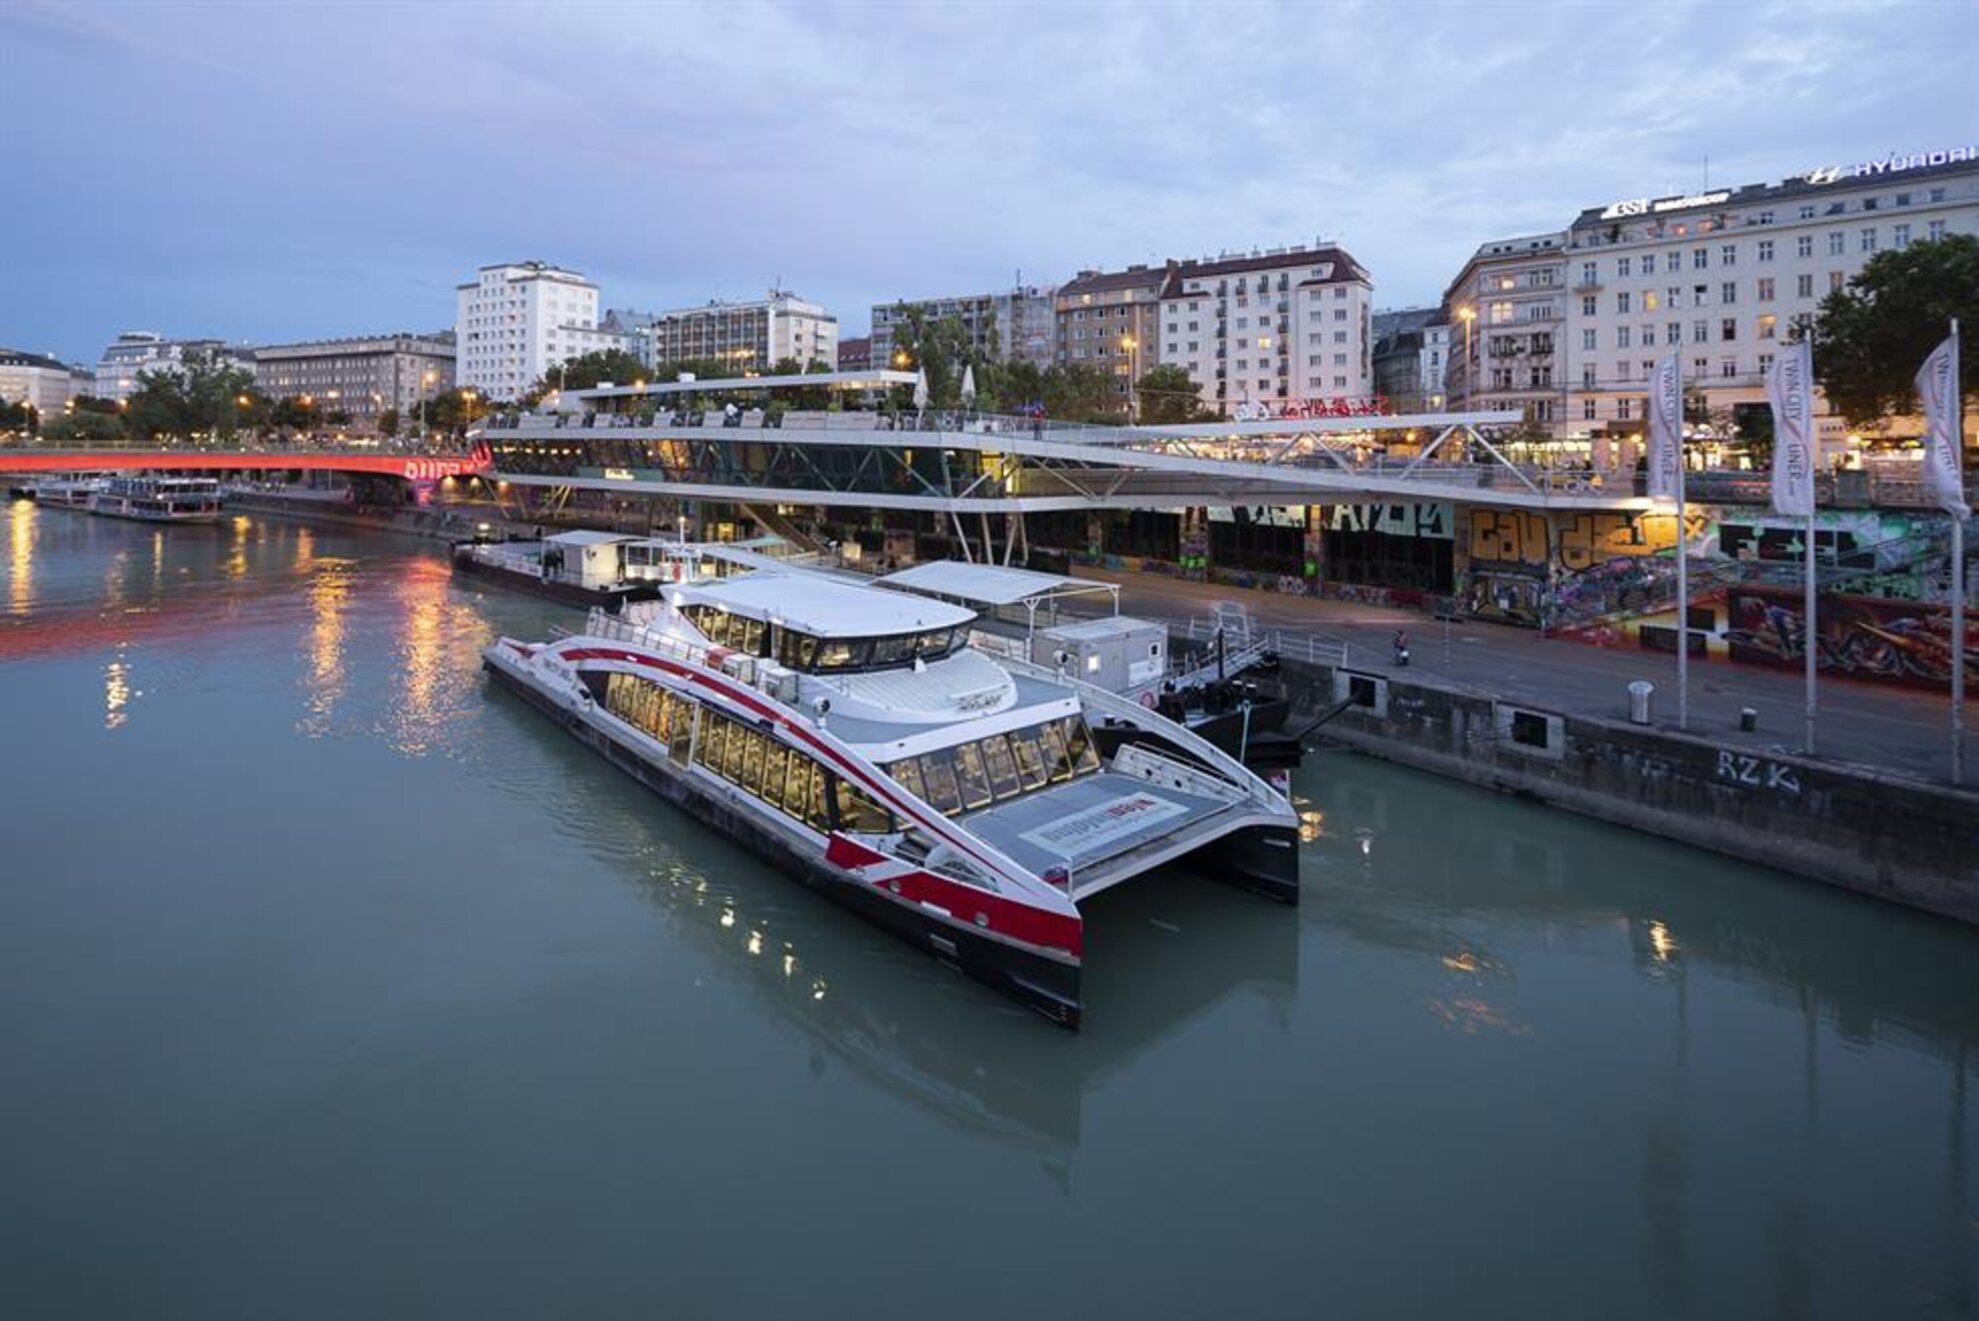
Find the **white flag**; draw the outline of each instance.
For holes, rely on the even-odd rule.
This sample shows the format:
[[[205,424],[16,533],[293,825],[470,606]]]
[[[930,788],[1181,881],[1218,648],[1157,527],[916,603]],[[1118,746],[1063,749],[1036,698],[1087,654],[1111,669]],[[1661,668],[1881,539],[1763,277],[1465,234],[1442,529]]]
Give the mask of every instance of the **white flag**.
[[[1675,501],[1681,498],[1682,466],[1682,393],[1678,352],[1672,351],[1655,369],[1651,382],[1648,409],[1647,495],[1653,500]]]
[[[1766,387],[1774,424],[1774,451],[1771,489],[1773,510],[1780,515],[1810,515],[1814,510],[1815,439],[1812,412],[1813,378],[1810,343],[1806,339],[1783,349],[1767,377]]]
[[[1956,517],[1965,518],[1971,513],[1965,500],[1961,469],[1962,417],[1957,336],[1945,339],[1925,361],[1915,379],[1922,412],[1926,422],[1924,476],[1927,495],[1939,508]]]

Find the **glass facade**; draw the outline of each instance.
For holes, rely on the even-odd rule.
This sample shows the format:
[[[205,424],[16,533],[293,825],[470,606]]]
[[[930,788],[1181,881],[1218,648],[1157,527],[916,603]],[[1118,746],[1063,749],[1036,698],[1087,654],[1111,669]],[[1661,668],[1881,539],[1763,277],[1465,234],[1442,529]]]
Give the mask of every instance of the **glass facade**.
[[[910,667],[916,660],[930,661],[942,658],[966,642],[966,629],[936,629],[909,634],[851,638],[822,638],[787,627],[777,627],[774,642],[766,622],[736,614],[708,604],[687,604],[680,610],[712,644],[750,655],[775,658],[788,667],[805,672],[878,670]]]

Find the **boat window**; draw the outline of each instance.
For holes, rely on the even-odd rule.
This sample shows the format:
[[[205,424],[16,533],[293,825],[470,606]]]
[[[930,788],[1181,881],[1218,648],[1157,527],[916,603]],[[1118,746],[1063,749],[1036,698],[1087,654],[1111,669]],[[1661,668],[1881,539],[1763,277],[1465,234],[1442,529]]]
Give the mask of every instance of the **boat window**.
[[[862,663],[862,659],[868,648],[868,639],[821,638],[815,667],[820,671],[852,668]]]
[[[921,771],[926,791],[923,799],[944,814],[953,815],[962,809],[961,797],[949,751],[943,750],[920,758]]]
[[[914,758],[907,758],[886,768],[896,781],[916,798],[925,798],[923,781],[918,760]]]
[[[781,808],[783,804],[789,749],[781,743],[771,743],[764,755],[759,794],[770,805]]]
[[[891,814],[861,789],[834,776],[833,782],[838,792],[838,817],[841,829],[864,834],[882,834],[891,832],[893,825]]]
[[[1067,755],[1064,731],[1057,722],[1049,722],[1037,727],[1045,753],[1045,761],[1052,782],[1060,782],[1072,778],[1072,764]]]
[[[723,777],[731,781],[739,781],[750,732],[730,722],[730,726],[724,746],[720,770]]]
[[[899,665],[911,662],[917,652],[918,635],[897,635],[873,639],[872,663],[877,666]]]
[[[985,764],[995,796],[1000,800],[1014,797],[1022,792],[1015,761],[1007,740],[1003,734],[990,736],[980,741]]]
[[[806,780],[805,807],[804,818],[809,825],[822,833],[830,831],[832,827],[826,797],[827,777],[823,767],[814,762],[809,762]]]
[[[1029,791],[1043,786],[1049,778],[1045,753],[1037,729],[1012,731],[1008,739],[1023,789]]]
[[[763,783],[764,756],[766,739],[761,733],[752,731],[748,734],[739,782],[748,791],[760,797]]]
[[[702,765],[719,774],[730,722],[709,711],[703,721],[702,734],[696,751],[697,759]]]
[[[767,627],[764,621],[755,619],[742,619],[738,617],[740,624],[740,640],[732,645],[750,655],[761,655]]]
[[[1068,752],[1073,768],[1072,773],[1075,777],[1100,769],[1100,759],[1084,721],[1077,717],[1067,717],[1063,722],[1066,736]]]
[[[669,751],[675,761],[683,764],[687,761],[692,743],[695,708],[688,700],[675,698],[670,702],[671,720],[669,734]]]
[[[977,743],[972,742],[959,745],[953,749],[958,783],[965,809],[972,810],[988,805],[993,797],[981,750]]]

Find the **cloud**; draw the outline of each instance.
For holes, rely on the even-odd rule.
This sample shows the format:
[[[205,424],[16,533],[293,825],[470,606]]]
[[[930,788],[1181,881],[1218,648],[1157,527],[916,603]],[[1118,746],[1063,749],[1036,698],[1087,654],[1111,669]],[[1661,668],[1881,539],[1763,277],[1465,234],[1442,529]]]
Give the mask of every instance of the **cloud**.
[[[35,204],[0,215],[0,243],[31,256],[8,304],[0,339],[87,359],[126,325],[266,340],[450,324],[454,285],[483,263],[536,256],[586,270],[615,305],[664,307],[756,294],[775,280],[828,303],[854,333],[874,301],[1063,279],[1077,269],[1332,237],[1372,269],[1382,305],[1433,302],[1478,243],[1566,225],[1583,206],[1697,184],[1773,180],[1816,163],[1973,141],[1975,101],[1948,52],[1972,49],[1979,27],[1969,6],[1398,4],[984,5],[468,6],[29,5],[0,10],[0,43],[27,53],[0,91],[0,115],[32,126],[8,167],[34,183]]]

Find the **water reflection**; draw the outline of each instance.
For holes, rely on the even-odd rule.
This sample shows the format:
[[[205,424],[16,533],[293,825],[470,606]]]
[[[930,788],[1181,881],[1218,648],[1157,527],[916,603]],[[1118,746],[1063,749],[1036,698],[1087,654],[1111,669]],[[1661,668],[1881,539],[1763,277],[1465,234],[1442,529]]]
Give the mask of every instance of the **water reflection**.
[[[129,683],[130,669],[124,654],[120,651],[117,656],[106,664],[104,685],[105,703],[105,730],[116,730],[125,724],[129,715],[127,708],[138,693],[134,693]]]
[[[450,738],[472,704],[480,701],[478,678],[480,653],[493,639],[492,630],[473,607],[450,599],[451,570],[444,561],[419,555],[395,564],[396,594],[403,618],[388,730],[392,747],[407,755],[422,756],[440,746],[453,746]]]
[[[34,603],[33,567],[36,532],[36,506],[31,502],[23,500],[10,501],[8,512],[9,538],[8,575],[9,585],[9,613],[24,614]]]

